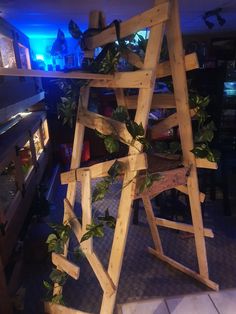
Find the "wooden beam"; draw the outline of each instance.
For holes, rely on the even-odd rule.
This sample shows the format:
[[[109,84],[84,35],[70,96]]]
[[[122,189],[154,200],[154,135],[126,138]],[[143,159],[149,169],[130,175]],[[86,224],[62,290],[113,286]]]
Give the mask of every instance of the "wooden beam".
[[[163,136],[163,132],[164,133],[170,129],[179,125],[179,123],[177,113],[173,113],[175,114],[172,114],[166,118],[161,120],[150,129],[150,135],[152,140],[157,139]],[[191,109],[190,112],[190,116],[193,117],[196,113],[197,112],[193,109]]]
[[[154,94],[152,100],[151,109],[156,109],[163,108],[167,109],[172,108],[176,108],[176,106],[175,99],[173,94]],[[125,103],[128,109],[135,109],[137,108],[137,104],[138,96],[136,95],[132,95],[130,96],[126,96],[125,99]]]
[[[88,168],[82,168],[71,170],[67,172],[61,174],[61,184],[67,184],[71,182],[80,181],[81,181],[81,175],[84,171],[89,169],[91,174],[91,179],[95,178],[104,177],[108,175],[108,171],[112,165],[113,165],[116,160],[112,160],[104,162],[93,165]],[[140,170],[147,169],[147,160],[146,155],[145,153],[141,153],[137,155],[131,155],[126,157],[118,158],[117,161],[122,163],[123,171],[135,171]]]
[[[135,53],[128,48],[126,46],[121,52],[121,56],[127,60],[130,64],[140,69],[142,69],[144,64],[143,61],[140,56],[136,53]]]
[[[188,189],[186,185],[179,185],[181,186],[176,186],[175,189],[187,195],[188,195]],[[200,192],[199,195],[201,204],[202,203],[206,200],[205,199],[206,195],[204,193]]]
[[[13,76],[22,77],[20,76],[27,77],[41,77],[46,78],[44,77],[53,78],[83,79],[86,80],[107,80],[105,81],[113,80],[113,75],[106,74],[102,74],[88,73],[80,71],[65,72],[57,71],[32,70],[25,69],[7,68],[0,68],[0,76]]]
[[[77,217],[74,212],[70,203],[68,199],[64,199],[64,208],[65,212],[64,223],[68,223],[71,227],[76,236],[76,237],[80,243],[80,241],[82,236],[82,227]]]
[[[53,252],[52,255],[52,263],[59,269],[65,272],[70,276],[76,280],[79,278],[80,272],[80,268],[75,264],[68,260],[63,256],[59,254]]]
[[[139,193],[139,187],[142,182],[143,179],[144,181],[144,176],[140,176],[138,179],[137,188],[134,197],[134,199],[142,198],[143,196],[147,196],[151,198],[152,198],[157,195],[166,190],[168,190],[180,185],[186,184],[187,179],[186,174],[187,170],[183,167],[175,169],[161,172],[160,173],[161,177],[160,180],[154,182],[150,188],[146,190],[142,193]]]
[[[110,118],[85,110],[82,107],[79,111],[78,120],[81,124],[91,129],[95,129],[101,133],[105,135],[109,135],[112,134],[117,135],[118,139],[120,140],[126,144],[131,142],[132,141],[132,137],[128,131],[125,125],[125,124]]]
[[[122,106],[126,107],[126,102],[124,93],[124,89],[119,88],[115,88],[114,91],[116,97],[117,105],[118,106]]]
[[[136,70],[138,71],[126,72],[116,72],[114,75],[112,80],[100,79],[102,80],[92,80],[89,84],[90,87],[114,88],[149,88],[151,83],[151,71]]]
[[[120,38],[124,38],[142,29],[156,25],[162,23],[168,19],[169,13],[169,2],[167,1],[150,9],[120,24]],[[108,43],[116,41],[117,37],[116,33],[115,26],[109,28],[94,36],[90,37],[86,40],[86,45],[88,49],[93,49],[97,47],[100,47]]]
[[[190,276],[199,281],[210,288],[216,291],[220,290],[219,289],[219,285],[216,283],[208,279],[209,278],[198,274],[198,273],[183,265],[169,257],[166,256],[159,253],[155,250],[149,247],[148,248],[148,252],[175,268],[184,273]]]
[[[87,225],[91,225],[92,223],[92,201],[91,180],[91,174],[89,169],[86,169],[82,171],[80,176],[81,180],[81,197],[82,217],[82,234],[84,235],[87,231]],[[92,237],[87,240],[81,243],[81,247],[84,253],[91,254],[93,253],[93,239]]]
[[[172,221],[165,219],[155,217],[155,223],[160,226],[169,228],[173,229],[187,232],[192,233],[194,233],[193,226],[188,224],[178,222],[174,221]],[[214,235],[211,229],[207,228],[204,228],[204,236],[207,237],[214,238]]]
[[[59,304],[48,302],[44,302],[44,309],[46,314],[92,314],[87,312],[86,312],[78,310],[64,306]]]
[[[218,166],[216,162],[212,162],[208,160],[205,158],[196,158],[196,166],[199,168],[213,169],[214,170],[218,169]]]
[[[199,67],[199,65],[196,53],[190,53],[192,54],[185,55],[184,60],[185,66],[185,70],[188,71],[196,69],[200,68]],[[169,61],[164,61],[166,62],[159,63],[156,74],[157,78],[161,78],[166,77],[171,75],[171,66]]]

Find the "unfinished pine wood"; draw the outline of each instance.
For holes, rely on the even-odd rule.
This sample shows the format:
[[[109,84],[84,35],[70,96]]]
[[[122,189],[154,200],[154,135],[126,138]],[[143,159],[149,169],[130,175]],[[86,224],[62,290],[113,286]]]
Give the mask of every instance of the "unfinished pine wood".
[[[176,186],[175,189],[187,195],[188,195],[188,189],[186,185],[179,185],[181,186]],[[202,204],[205,200],[206,195],[204,193],[200,192],[199,195],[200,201]]]
[[[90,313],[74,309],[58,304],[49,302],[44,302],[44,309],[46,314],[93,314],[91,313]]]
[[[155,223],[160,226],[169,228],[174,229],[191,233],[194,233],[194,230],[192,225],[187,224],[178,222],[165,219],[155,217]],[[214,235],[211,229],[207,228],[204,228],[204,236],[207,237],[214,238]]]
[[[150,79],[151,75],[151,72],[147,70],[148,71],[137,70],[139,71],[131,72],[119,72],[115,73],[113,79],[111,80],[102,79],[100,80],[92,80],[89,84],[90,87],[115,88],[149,88],[151,83]]]
[[[185,71],[189,71],[191,70],[198,69],[199,67],[198,59],[196,53],[193,53],[183,56],[184,57],[184,61]],[[157,74],[156,72],[157,78],[161,78],[169,76],[172,74],[171,69],[171,64],[169,61],[165,61],[165,62],[160,63],[157,68]]]
[[[105,74],[88,73],[80,71],[67,72],[57,71],[32,70],[27,69],[7,68],[0,68],[0,76],[5,76],[30,77],[55,78],[74,79],[95,80],[107,80],[105,81],[113,80],[113,75]]]
[[[74,212],[72,207],[68,199],[64,199],[64,213],[65,211],[64,218],[64,222],[65,224],[69,224],[71,228],[75,234],[78,241],[79,242],[80,242],[82,235],[82,227],[77,217]]]
[[[135,66],[136,67],[140,69],[142,69],[144,64],[143,61],[140,56],[136,53],[135,53],[128,48],[123,48],[121,52],[121,56],[127,60],[130,64]]]
[[[131,213],[132,200],[132,196],[134,192],[136,183],[133,177],[137,175],[137,172],[128,172],[124,174],[123,188],[120,200],[116,225],[114,235],[114,239],[111,252],[108,269],[108,273],[116,287],[118,285],[120,274],[124,253],[127,237]],[[150,88],[144,89],[140,89],[139,94],[137,109],[134,122],[141,123],[146,130],[148,120],[148,116],[151,106],[157,64],[159,60],[160,53],[164,29],[164,25],[161,24],[151,27],[144,63],[144,69],[152,69],[152,75],[151,80],[152,84]],[[116,292],[109,298],[103,296],[102,304],[100,314],[113,314],[114,304],[115,306]],[[129,154],[137,154],[137,151],[132,147],[130,147]],[[141,143],[138,148],[142,149]],[[127,182],[133,182],[130,184]]]
[[[115,94],[117,103],[117,106],[121,106],[126,107],[126,101],[125,97],[124,90],[120,88],[115,88],[117,89],[114,89]]]
[[[163,250],[160,237],[157,226],[156,225],[156,218],[153,213],[153,210],[151,202],[149,197],[147,196],[143,196],[142,198],[145,210],[147,217],[148,222],[153,240],[155,248],[155,250],[159,252],[161,254],[163,254]]]
[[[208,160],[205,158],[196,158],[196,166],[199,168],[213,169],[214,170],[218,169],[218,166],[216,162],[212,162]]]
[[[59,254],[53,252],[52,255],[52,263],[58,268],[65,272],[70,276],[76,280],[79,278],[80,273],[80,269],[77,265],[72,262],[68,260],[63,256]]]
[[[186,184],[187,179],[186,175],[187,169],[186,169],[182,167],[180,168],[179,168],[167,171],[160,172],[160,176],[161,176],[160,180],[154,181],[154,182],[150,188],[145,190],[143,193],[139,193],[139,187],[144,179],[145,179],[145,176],[139,176],[137,184],[137,188],[134,195],[134,199],[142,198],[143,196],[147,196],[150,198],[152,198],[164,191],[174,188],[177,186],[181,185]]]
[[[108,176],[108,171],[112,165],[113,165],[116,160],[112,160],[104,162],[93,165],[88,168],[81,168],[69,171],[61,174],[61,184],[67,184],[71,182],[80,181],[81,181],[81,175],[83,171],[88,169],[90,170],[91,178],[96,178]],[[135,171],[140,170],[147,169],[147,160],[145,152],[137,155],[131,155],[126,157],[118,158],[117,161],[121,163],[122,163],[122,167],[123,169],[122,173],[125,171]]]
[[[125,124],[110,118],[100,115],[96,113],[85,110],[81,107],[79,110],[78,118],[77,118],[80,123],[89,128],[96,130],[105,135],[111,135],[109,134],[117,135],[117,138],[122,142],[126,144],[131,142],[132,141],[132,137],[128,131]]]
[[[181,34],[177,0],[172,0],[172,4],[170,14],[170,18],[167,24],[167,28],[166,32],[169,55],[175,96],[176,102],[176,106],[179,124],[179,129],[183,154],[184,162],[187,165],[191,165],[191,170],[187,182],[190,203],[194,232],[198,263],[200,275],[205,278],[209,278],[205,243],[202,217],[199,196],[198,181],[196,167],[195,156],[190,152],[193,148],[193,138],[191,122],[188,100],[188,91],[184,60],[184,54]]]
[[[171,258],[166,256],[159,253],[155,250],[149,247],[148,249],[149,253],[150,253],[163,261],[167,263],[173,267],[190,276],[207,286],[212,289],[216,291],[220,290],[219,289],[219,285],[216,283],[212,281],[207,277],[204,277],[200,275],[196,272],[185,266],[179,263]]]
[[[82,216],[82,234],[85,234],[87,231],[87,225],[91,225],[92,223],[92,201],[91,180],[91,176],[90,171],[91,170],[87,169],[82,171],[81,176],[81,196]],[[81,246],[82,250],[88,254],[92,254],[93,252],[93,239],[92,237],[82,243],[81,242]]]
[[[123,38],[145,28],[150,27],[157,24],[160,24],[167,20],[169,16],[169,1],[163,1],[163,3],[132,18],[124,22],[120,23],[120,38]],[[89,49],[93,49],[97,47],[100,47],[110,42],[113,42],[117,40],[116,32],[114,25],[98,34],[88,38],[86,41],[86,45]]]
[[[165,109],[169,109],[176,108],[176,105],[174,95],[170,94],[154,94],[152,100],[151,109],[160,109],[164,108]],[[132,95],[130,96],[126,96],[125,99],[125,105],[126,105],[128,109],[136,109],[137,107],[137,102],[138,96],[136,95]]]
[[[150,133],[151,139],[157,139],[163,136],[163,133],[174,127],[178,126],[179,122],[178,121],[177,113],[173,113],[175,114],[172,114],[166,118],[161,120],[151,128]],[[196,113],[197,112],[193,109],[191,109],[190,112],[190,116],[193,117]]]

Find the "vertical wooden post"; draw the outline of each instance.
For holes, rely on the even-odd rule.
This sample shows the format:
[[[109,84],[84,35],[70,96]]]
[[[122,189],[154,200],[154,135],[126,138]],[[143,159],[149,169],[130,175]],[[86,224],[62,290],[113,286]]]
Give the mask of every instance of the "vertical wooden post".
[[[170,18],[167,24],[167,38],[171,68],[172,73],[174,90],[179,127],[184,163],[187,166],[191,166],[191,170],[187,182],[193,224],[196,247],[200,274],[204,277],[208,277],[208,269],[205,242],[202,217],[198,184],[195,156],[190,152],[193,148],[193,140],[191,120],[188,99],[188,92],[185,67],[183,46],[181,33],[177,0],[172,0],[171,5]]]
[[[132,172],[126,172],[124,176],[123,185],[123,189],[121,194],[120,203],[118,210],[117,220],[108,269],[108,273],[116,287],[118,286],[122,264],[125,248],[131,214],[132,201],[132,197],[136,184],[136,180],[133,178],[137,176],[137,171]],[[150,88],[139,90],[137,109],[135,118],[135,122],[141,123],[146,131],[148,116],[151,106],[152,99],[156,74],[156,70],[159,59],[162,42],[164,27],[164,23],[151,27],[146,53],[143,69],[152,71],[152,74]],[[113,295],[109,297],[104,294],[100,314],[113,314],[117,291]],[[136,154],[140,152],[136,149],[130,146],[129,154]],[[142,144],[138,145],[138,149],[142,149]],[[128,184],[131,180],[133,183]]]

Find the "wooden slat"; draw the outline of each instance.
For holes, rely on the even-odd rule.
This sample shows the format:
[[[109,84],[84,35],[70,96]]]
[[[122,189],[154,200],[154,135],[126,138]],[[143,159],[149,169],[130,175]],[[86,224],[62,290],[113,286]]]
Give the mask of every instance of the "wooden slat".
[[[83,170],[80,176],[81,180],[81,197],[82,217],[82,234],[85,234],[87,231],[87,225],[91,225],[92,223],[92,200],[91,181],[91,177],[90,170],[88,169],[84,169],[86,170]],[[81,243],[81,246],[82,250],[88,254],[92,254],[93,252],[93,239],[92,237],[87,240]]]
[[[126,102],[124,92],[124,90],[120,88],[115,88],[117,89],[114,89],[115,94],[117,103],[117,106],[124,106],[124,107],[126,106]]]
[[[89,84],[90,87],[114,88],[149,88],[150,86],[151,71],[147,71],[137,70],[139,71],[125,72],[119,72],[115,73],[113,79],[111,80],[101,79],[103,80],[92,80]]]
[[[91,179],[95,178],[104,177],[108,175],[108,171],[113,164],[114,164],[115,160],[111,160],[109,161],[108,161],[93,165],[88,168],[81,168],[69,171],[61,174],[61,184],[67,184],[71,182],[80,181],[81,179],[81,174],[82,174],[84,170],[89,169],[91,174]],[[147,160],[145,152],[140,154],[136,155],[131,155],[126,157],[118,158],[117,161],[121,162],[123,167],[123,171],[135,171],[140,170],[147,169]]]
[[[145,196],[142,197],[142,198],[145,210],[147,217],[148,222],[151,232],[155,248],[159,253],[163,254],[163,250],[160,237],[157,226],[156,225],[156,218],[154,215],[152,205],[150,200],[149,197]]]
[[[70,276],[76,280],[79,278],[80,272],[80,268],[75,264],[68,260],[63,256],[53,252],[52,255],[52,263],[61,270],[65,272]]]
[[[64,306],[59,304],[48,302],[44,302],[44,309],[46,314],[92,314],[87,312],[86,312],[78,310]]]
[[[148,252],[175,268],[188,275],[199,281],[210,288],[216,291],[220,290],[219,289],[219,285],[216,283],[208,279],[208,277],[204,277],[200,275],[196,272],[187,267],[172,259],[166,256],[159,253],[155,250],[149,247],[148,250]]]
[[[174,95],[170,94],[154,94],[152,100],[151,109],[165,108],[166,109],[172,108],[176,108],[176,105]],[[135,109],[137,108],[137,104],[138,96],[136,95],[132,95],[130,96],[126,96],[125,99],[125,103],[128,109]]]
[[[165,219],[155,217],[155,223],[160,226],[169,228],[183,231],[191,233],[194,233],[194,230],[192,225],[187,224],[174,221],[172,221]],[[214,235],[211,229],[207,228],[204,228],[204,236],[207,237],[214,238]]]
[[[199,67],[199,65],[196,53],[192,53],[184,56],[184,58],[185,70],[188,71],[200,68]],[[157,78],[161,78],[166,77],[171,75],[171,66],[169,61],[164,61],[166,62],[163,62],[158,65],[156,74]]]
[[[121,55],[121,56],[127,60],[130,64],[140,69],[142,69],[144,64],[143,61],[140,56],[136,53],[135,53],[128,48],[127,47],[123,49],[122,48]]]
[[[176,186],[175,189],[187,195],[188,195],[188,189],[186,185],[179,185],[181,186]],[[206,195],[204,193],[200,192],[199,195],[201,204],[202,203],[206,200],[205,199]]]
[[[186,174],[187,170],[186,169],[182,167],[183,168],[178,168],[173,170],[165,171],[160,173],[162,177],[158,181],[154,181],[154,182],[150,188],[145,190],[144,192],[139,194],[139,186],[144,178],[145,177],[141,176],[138,178],[138,182],[136,191],[134,197],[134,199],[142,198],[143,196],[147,196],[151,198],[152,198],[164,191],[168,190],[180,185],[186,184],[187,179]]]
[[[178,118],[177,113],[174,113],[167,117],[168,118],[163,119],[151,128],[150,133],[151,139],[157,139],[160,137],[162,137],[165,132],[174,127],[178,126],[179,122],[178,123]],[[193,117],[196,113],[197,112],[193,109],[191,109],[190,112],[191,117]]]
[[[177,0],[172,0],[171,4],[170,19],[167,23],[166,28],[166,34],[173,82],[179,126],[179,130],[183,155],[183,161],[185,165],[192,165],[191,170],[187,182],[190,203],[194,232],[195,241],[200,275],[205,278],[209,277],[207,258],[204,234],[201,208],[199,196],[198,179],[197,174],[195,157],[191,152],[194,146],[193,141],[192,127],[188,99],[188,90],[184,58],[184,53],[180,26],[178,4]]]
[[[110,277],[99,260],[95,253],[89,254],[85,249],[84,253],[96,276],[106,296],[110,296],[114,293],[116,289]],[[65,218],[66,218],[70,225],[79,243],[81,239],[82,235],[82,230],[81,225],[78,220],[74,212],[73,211],[71,206],[67,199],[64,200],[64,205],[67,214]],[[81,246],[82,251],[83,250],[83,246]]]
[[[111,252],[108,269],[108,272],[113,282],[117,286],[119,281],[121,269],[125,248],[131,214],[132,199],[131,198],[134,193],[136,183],[134,177],[138,172],[127,172],[124,177],[123,184],[123,189],[121,195],[117,218],[116,226],[114,234],[114,239]],[[141,123],[146,131],[148,120],[148,116],[151,106],[153,92],[154,88],[155,74],[157,64],[159,59],[165,25],[161,24],[156,26],[151,27],[144,63],[144,69],[153,69],[152,78],[153,84],[147,89],[140,89],[139,94],[137,109],[135,117],[135,123]],[[116,294],[115,292],[109,299],[104,294],[100,313],[105,314],[112,314],[114,309]],[[138,154],[137,150],[130,146],[129,150],[129,154]],[[138,148],[142,149],[141,143]]]
[[[120,24],[120,38],[123,38],[135,33],[139,30],[158,24],[162,23],[168,19],[169,13],[169,5],[168,1],[165,2],[150,9]],[[100,47],[110,42],[113,42],[117,40],[116,30],[115,29],[115,25],[109,28],[96,35],[91,37],[86,40],[86,45],[89,49],[93,49],[97,47]]]
[[[205,158],[196,158],[196,166],[199,168],[213,169],[214,170],[218,169],[218,166],[216,162],[212,162],[208,160]]]
[[[132,141],[132,137],[129,133],[125,125],[125,124],[110,118],[100,115],[96,113],[90,112],[81,108],[78,117],[78,121],[85,126],[92,129],[95,129],[101,133],[105,135],[116,134],[119,139],[126,144]]]
[[[68,72],[54,71],[32,70],[25,69],[5,68],[0,68],[0,76],[13,76],[22,77],[20,76],[27,77],[35,77],[62,78],[75,79],[96,80],[101,80],[103,79],[107,81],[112,80],[114,79],[113,75],[103,74],[88,73],[79,71]]]

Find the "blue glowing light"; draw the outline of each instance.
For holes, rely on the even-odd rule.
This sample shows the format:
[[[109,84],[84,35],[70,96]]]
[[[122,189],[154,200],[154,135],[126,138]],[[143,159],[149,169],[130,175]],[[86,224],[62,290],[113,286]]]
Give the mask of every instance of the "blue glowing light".
[[[36,60],[40,60],[44,61],[44,55],[40,54],[36,54],[35,56]]]

